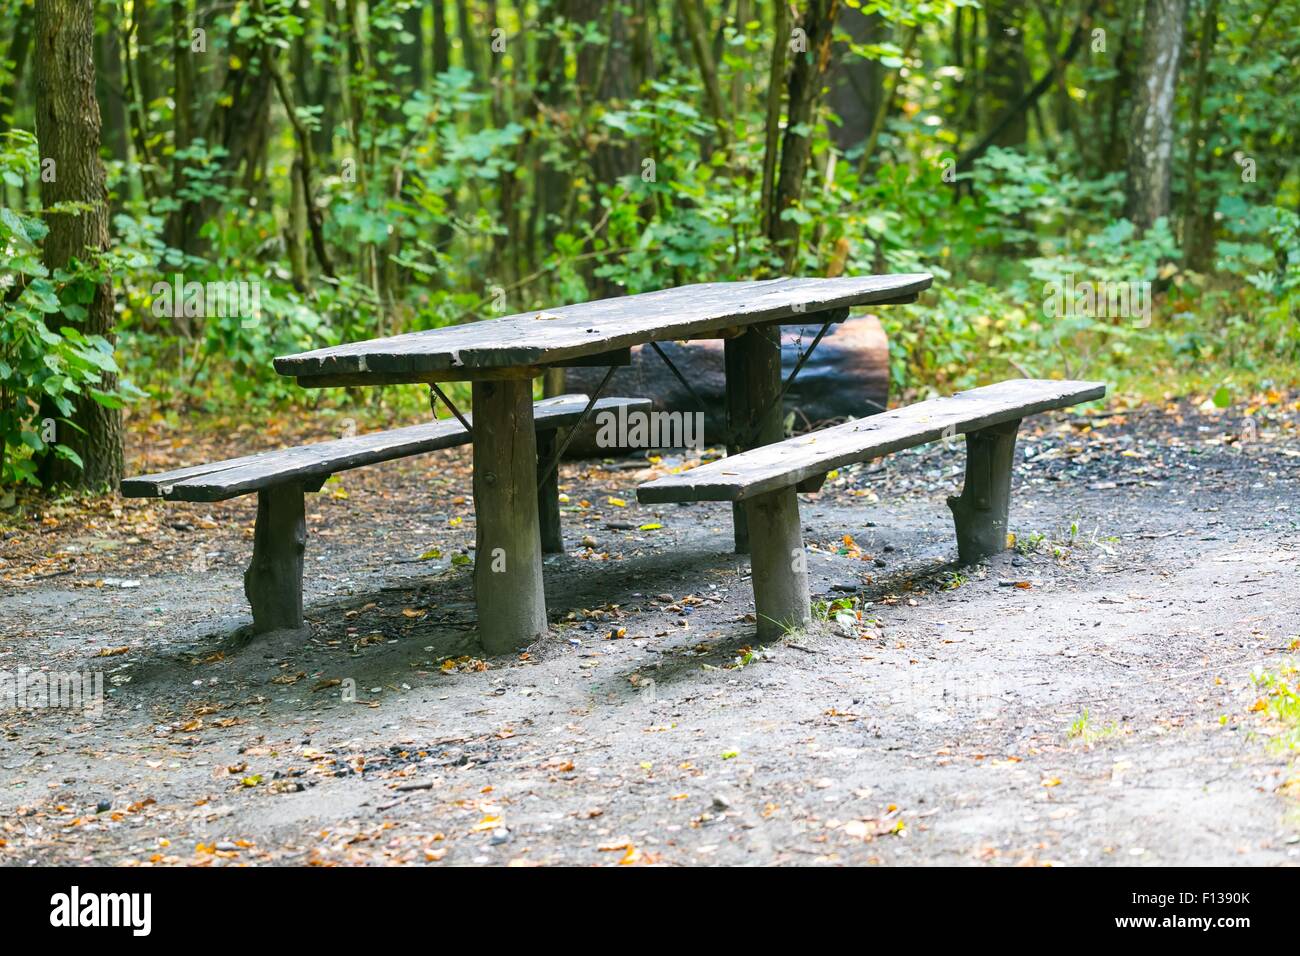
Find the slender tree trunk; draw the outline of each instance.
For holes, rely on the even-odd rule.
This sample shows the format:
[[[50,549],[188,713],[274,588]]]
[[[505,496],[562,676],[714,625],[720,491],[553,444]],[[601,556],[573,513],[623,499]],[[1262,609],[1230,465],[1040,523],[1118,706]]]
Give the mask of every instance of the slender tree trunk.
[[[1119,29],[1111,32],[1118,33],[1118,49],[1115,55],[1115,75],[1110,83],[1104,138],[1105,147],[1101,156],[1102,163],[1101,172],[1115,172],[1127,167],[1128,146],[1123,118],[1123,108],[1132,87],[1132,35],[1135,28],[1133,6],[1124,3]]]
[[[408,69],[403,80],[405,87],[410,90],[421,90],[424,85],[424,54],[425,48],[423,23],[424,9],[423,4],[418,4],[408,9],[403,15],[403,29],[413,35],[413,40],[398,47],[397,59]]]
[[[883,95],[884,72],[879,62],[852,53],[845,44],[834,47],[827,99],[828,106],[842,122],[831,130],[831,136],[842,152],[860,144],[867,138]],[[839,9],[838,26],[849,42],[863,44],[878,42],[884,38],[881,31],[881,16],[877,13],[865,14],[859,9],[843,5]],[[957,8],[956,13],[960,15],[963,8]]]
[[[859,176],[865,176],[874,154],[885,120],[892,108],[897,88],[902,76],[902,67],[891,72],[885,82],[868,135],[858,162]],[[910,58],[919,34],[919,26],[908,27],[901,47],[904,61]]]
[[[313,250],[323,273],[331,277],[335,276],[334,268],[324,236],[323,214],[315,201],[316,189],[315,155],[310,134],[298,116],[289,86],[275,58],[275,50],[268,42],[262,45],[263,62],[276,89],[295,135],[299,161],[293,168],[302,181],[302,187],[307,209],[307,220],[312,241]],[[260,17],[266,13],[261,0],[255,0],[255,8]]]
[[[631,94],[630,79],[631,62],[626,19],[619,7],[610,8],[600,0],[577,0],[570,5],[574,21],[596,25],[607,37],[605,44],[584,44],[579,51],[576,76],[578,87],[590,97],[589,105],[598,102],[603,110],[618,109]],[[607,187],[623,176],[640,173],[633,145],[621,139],[619,133],[606,131],[591,151],[590,166],[596,183]],[[600,262],[593,258],[583,264],[584,279],[595,297],[602,298],[616,295],[619,287],[594,273]],[[606,211],[597,200],[594,189],[590,218],[594,246],[607,237]]]
[[[985,95],[981,100],[986,112],[986,122],[989,126],[1021,100],[1027,83],[1023,45],[1023,28],[1021,0],[989,0],[984,4],[987,20],[988,57],[985,67]],[[1019,147],[1026,143],[1028,128],[1028,117],[1024,111],[1018,111],[1002,126],[992,144],[1002,147]]]
[[[1126,191],[1126,216],[1143,231],[1168,214],[1173,162],[1173,130],[1175,97],[1186,11],[1186,0],[1146,0],[1143,30],[1143,54],[1135,88]]]
[[[12,74],[0,88],[0,132],[7,130],[11,126],[10,120],[17,105],[17,92],[20,86],[27,63],[33,28],[34,7],[25,6],[20,9],[6,58],[13,62]]]
[[[308,252],[308,211],[301,155],[295,157],[291,166],[291,190],[288,220],[285,230],[286,245],[289,258],[294,288],[301,293],[307,292],[309,287]]]
[[[194,71],[191,49],[191,29],[190,0],[173,0],[171,5],[173,76],[173,131],[172,190],[179,203],[169,218],[167,231],[168,245],[183,252],[188,251],[191,217],[195,212],[192,201],[179,198],[186,185],[185,169],[187,164],[180,154],[190,146],[194,136],[193,105],[192,100]],[[177,331],[188,338],[192,332],[187,320],[179,313],[176,318]]]
[[[1089,5],[1074,28],[1065,49],[1055,56],[1051,65],[1031,87],[1022,91],[1018,100],[1006,106],[979,143],[961,155],[957,164],[958,170],[966,170],[992,145],[1010,146],[1023,144],[1023,138],[1017,143],[1007,140],[1007,130],[1022,126],[1026,127],[1030,110],[1037,110],[1037,101],[1052,85],[1056,78],[1060,76],[1081,49],[1100,0],[1090,0]],[[1015,136],[1022,137],[1024,133],[1016,132]],[[1040,118],[1040,132],[1044,129]]]
[[[631,0],[632,14],[629,24],[633,37],[631,57],[632,83],[634,90],[640,90],[644,83],[655,75],[653,16],[656,8],[655,0]]]
[[[55,177],[41,177],[41,200],[46,209],[60,202],[87,202],[91,209],[75,214],[47,214],[48,231],[43,250],[44,263],[51,272],[66,267],[73,257],[84,261],[108,248],[108,215],[104,168],[99,157],[101,118],[95,92],[93,0],[36,0],[35,100],[38,142],[41,158],[54,161]],[[60,423],[57,427],[57,440],[73,449],[83,460],[83,470],[54,454],[45,455],[38,469],[43,483],[67,483],[89,488],[118,485],[123,473],[123,431],[120,410],[107,408],[87,396],[76,400],[72,420],[76,428]],[[110,281],[104,280],[88,306],[81,332],[112,337],[114,293]],[[116,388],[116,376],[103,374],[102,389]],[[61,315],[57,321],[73,324]]]
[[[293,83],[292,87],[295,99],[299,103],[311,103],[311,93],[308,83],[312,70],[311,39],[311,14],[304,10],[301,14],[302,30],[292,41],[292,67]]]
[[[1208,202],[1202,204],[1198,178],[1199,153],[1205,129],[1203,110],[1205,89],[1207,85],[1209,64],[1212,59],[1217,37],[1218,0],[1207,0],[1197,51],[1196,75],[1190,108],[1191,128],[1188,140],[1187,165],[1187,189],[1183,221],[1183,260],[1186,267],[1197,270],[1203,269],[1208,257],[1207,253],[1214,243],[1208,240],[1213,234],[1213,205]],[[1204,148],[1210,149],[1208,141]]]
[[[795,53],[789,82],[788,119],[783,138],[774,212],[770,222],[772,244],[782,258],[785,272],[793,271],[798,256],[800,228],[799,222],[782,214],[797,205],[800,199],[811,152],[811,138],[807,131],[813,121],[815,107],[829,63],[838,0],[808,0],[799,25],[806,35],[806,52]]]
[[[746,66],[742,68],[738,68],[733,72],[732,86],[731,116],[737,117],[742,115],[746,102],[746,91],[750,78],[749,58],[745,58]],[[736,0],[734,20],[733,25],[737,35],[743,36],[745,32],[745,24],[751,19],[752,13],[749,0]]]
[[[456,0],[457,16],[457,25],[462,48],[463,66],[477,78],[480,74],[480,57],[483,51],[490,50],[488,43],[490,38],[477,36],[477,27],[472,21],[469,0]]]
[[[111,4],[106,7],[108,13],[106,27],[96,38],[96,78],[97,96],[106,128],[106,141],[113,159],[125,163],[128,159],[128,128],[122,76],[122,49],[116,20],[117,8]]]
[[[765,145],[761,189],[761,222],[764,235],[771,237],[774,233],[772,221],[775,214],[776,200],[774,190],[779,157],[781,102],[786,83],[785,74],[786,54],[789,42],[788,8],[784,0],[772,0],[773,20],[773,45],[770,62],[765,127]]]
[[[301,102],[320,105],[322,111],[318,128],[311,132],[313,151],[327,160],[332,159],[338,114],[339,96],[334,91],[335,71],[327,57],[326,62],[316,65],[316,79],[312,98]],[[337,19],[333,0],[327,0],[319,27],[322,36],[337,40],[338,34]]]
[[[552,245],[560,227],[558,221],[566,196],[571,194],[569,174],[554,161],[539,155],[535,168],[533,201],[526,227],[527,241],[530,251],[540,238],[544,254]],[[565,72],[565,53],[561,42],[555,35],[548,33],[541,38],[537,55],[536,88],[533,99],[544,122],[549,122],[551,113],[560,109],[568,94]],[[541,16],[568,15],[568,6],[561,0],[544,0],[540,6]]]
[[[191,113],[187,123],[188,135],[195,138],[202,137],[209,146],[220,146],[223,152],[216,161],[223,172],[232,178],[243,167],[242,185],[255,197],[264,181],[263,171],[269,139],[273,132],[270,125],[271,78],[268,70],[256,61],[258,48],[236,40],[231,48],[232,58],[246,65],[240,68],[223,64],[221,68],[224,72],[210,112],[203,121]],[[219,212],[222,202],[213,196],[195,200],[187,200],[175,216],[169,242],[172,247],[200,255],[207,254],[208,240],[200,234],[203,226]],[[191,52],[187,41],[184,57],[201,57],[206,54]]]
[[[148,119],[148,108],[143,86],[143,63],[147,58],[141,36],[144,18],[142,4],[135,4],[133,8],[132,21],[124,49],[123,63],[129,119],[130,134],[139,171],[140,186],[145,197],[150,198],[160,195],[162,188],[159,172],[149,145],[151,134]],[[137,55],[131,55],[133,36]]]
[[[697,0],[678,0],[677,5],[689,37],[691,46],[704,86],[708,108],[717,129],[720,143],[725,147],[729,139],[729,129],[723,96],[715,63],[709,43],[707,27]]]
[[[133,20],[137,41],[139,82],[141,95],[145,104],[152,104],[159,96],[162,65],[165,61],[159,54],[155,39],[160,31],[166,33],[164,22],[168,15],[161,5],[149,6],[144,2],[133,4]]]
[[[447,31],[447,17],[446,0],[435,0],[432,4],[433,27],[432,46],[432,53],[433,71],[435,75],[447,71],[450,66],[450,52],[449,39]]]
[[[964,34],[968,56],[962,56],[963,77],[959,86],[958,105],[954,126],[961,143],[964,131],[969,130],[978,134],[983,75],[982,66],[987,57],[987,37],[981,42],[981,18],[979,9],[971,8],[967,11],[969,16],[964,18]]]

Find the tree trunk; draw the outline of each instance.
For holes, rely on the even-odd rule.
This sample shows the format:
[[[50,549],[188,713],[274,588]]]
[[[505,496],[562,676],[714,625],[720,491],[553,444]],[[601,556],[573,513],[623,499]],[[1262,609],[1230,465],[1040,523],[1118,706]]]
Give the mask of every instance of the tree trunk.
[[[1019,0],[991,0],[986,3],[988,54],[985,66],[984,88],[986,94],[980,99],[985,111],[986,128],[1005,115],[1021,100],[1027,84],[1026,67],[1023,48],[1023,27]],[[1000,129],[992,144],[1001,147],[1017,147],[1026,144],[1029,116],[1020,109]]]
[[[108,217],[104,169],[99,157],[101,118],[95,93],[93,0],[37,0],[36,11],[35,98],[38,142],[41,158],[54,161],[55,177],[41,183],[41,200],[46,209],[60,202],[85,202],[92,207],[78,214],[47,214],[48,233],[43,250],[44,263],[50,271],[66,267],[72,257],[85,260],[108,248]],[[57,439],[80,455],[84,469],[50,453],[40,462],[39,475],[43,483],[68,483],[90,488],[118,485],[123,472],[123,437],[120,410],[106,408],[86,395],[76,400],[72,421],[76,428],[59,426]],[[111,336],[113,317],[113,288],[107,279],[97,290],[80,329],[86,334]],[[103,374],[102,389],[115,389],[116,376]],[[70,321],[60,315],[59,323]]]
[[[310,280],[308,265],[308,207],[301,155],[296,155],[292,163],[290,172],[291,192],[288,220],[285,230],[286,245],[290,263],[293,286],[300,294],[308,291]]]
[[[97,93],[106,129],[106,139],[113,159],[124,163],[128,161],[128,128],[122,78],[122,59],[121,40],[115,17],[116,9],[110,6],[105,29],[96,39],[96,77]]]
[[[139,172],[140,185],[146,198],[154,198],[162,193],[162,183],[149,144],[152,138],[149,122],[148,108],[149,98],[147,92],[149,82],[148,65],[153,59],[148,50],[147,35],[147,19],[142,4],[133,4],[131,27],[127,34],[128,41],[124,47],[123,63],[130,122],[130,133]],[[135,54],[133,57],[131,37],[134,37]]]
[[[188,162],[179,155],[190,147],[194,135],[193,104],[193,83],[194,73],[191,49],[190,0],[175,0],[171,5],[173,76],[173,126],[172,191],[179,203],[169,218],[166,233],[168,245],[183,252],[187,251],[192,230],[191,221],[197,214],[192,201],[179,199],[186,186],[185,168]],[[178,314],[175,320],[178,333],[188,338],[192,333],[188,319]]]
[[[1207,84],[1209,63],[1212,58],[1217,37],[1218,0],[1209,0],[1202,18],[1202,27],[1197,48],[1196,76],[1193,88],[1190,110],[1192,128],[1189,136],[1187,162],[1187,190],[1184,208],[1182,243],[1184,267],[1202,271],[1209,260],[1208,252],[1213,246],[1212,241],[1207,241],[1213,234],[1213,204],[1201,201],[1198,177],[1199,155],[1201,140],[1206,131],[1203,113],[1204,95]],[[1208,152],[1211,148],[1208,142],[1204,145]]]
[[[729,140],[729,125],[716,66],[708,40],[708,28],[699,4],[694,0],[678,0],[677,6],[690,40],[691,48],[703,83],[708,108],[717,129],[720,143],[724,148]]]
[[[312,241],[312,247],[323,273],[331,277],[335,276],[334,266],[324,236],[323,214],[315,200],[316,192],[316,172],[311,135],[299,117],[288,84],[275,58],[275,52],[270,43],[263,43],[262,50],[264,70],[270,74],[269,81],[273,82],[295,135],[299,162],[292,167],[300,174],[307,211],[307,220]],[[265,11],[261,1],[257,0],[256,9],[259,16],[265,16]]]
[[[887,116],[891,110],[897,88],[902,76],[902,67],[890,73],[884,85],[872,122],[869,132],[858,161],[859,178],[865,178],[873,157],[877,143]],[[919,35],[919,25],[907,27],[901,48],[904,62],[910,57]]]
[[[435,75],[445,72],[450,68],[450,52],[449,39],[447,31],[447,13],[445,0],[436,0],[432,5],[433,11],[433,26],[432,53],[433,71]]]
[[[565,197],[571,194],[569,173],[559,165],[558,159],[549,159],[539,154],[534,166],[534,194],[525,231],[531,265],[539,234],[543,249],[542,258],[550,250],[560,229],[559,221]],[[533,101],[547,123],[551,121],[550,114],[560,110],[568,95],[568,85],[565,75],[565,52],[554,33],[547,32],[539,39],[536,70],[536,88]],[[543,17],[568,16],[567,6],[555,0],[545,0],[539,8]]]
[[[152,103],[160,96],[162,59],[157,48],[156,38],[168,15],[160,4],[150,8],[144,3],[134,3],[132,14],[138,55],[137,60],[140,94],[146,106]]]
[[[19,12],[14,28],[13,37],[8,48],[7,59],[13,62],[12,72],[5,84],[0,87],[0,132],[6,131],[11,125],[10,120],[17,107],[17,94],[27,62],[32,33],[33,7],[24,6]]]
[[[403,15],[403,29],[413,35],[412,42],[397,46],[397,61],[408,68],[404,79],[405,89],[416,91],[423,89],[424,83],[424,54],[423,5],[417,5],[408,9]]]
[[[979,143],[961,155],[956,166],[960,172],[966,170],[993,145],[1018,146],[1024,144],[1024,132],[1030,112],[1038,112],[1037,101],[1063,73],[1082,47],[1093,17],[1100,0],[1091,0],[1088,7],[1076,25],[1066,46],[1037,81],[1027,89],[1023,89],[1016,101],[1006,106]],[[1047,138],[1040,113],[1037,117],[1041,137]],[[1051,150],[1046,148],[1050,159]]]
[[[779,155],[781,103],[785,80],[788,22],[788,10],[785,0],[773,0],[773,46],[770,60],[765,127],[765,145],[761,189],[761,224],[764,235],[771,236],[774,232],[771,222],[775,205],[774,186]]]
[[[600,103],[603,110],[620,109],[631,95],[630,79],[631,60],[626,19],[619,7],[607,8],[605,3],[579,0],[571,4],[571,15],[576,22],[594,24],[607,36],[605,44],[583,44],[578,51],[576,79],[579,88],[588,98],[588,105]],[[589,159],[595,184],[611,185],[621,177],[640,173],[634,144],[624,140],[621,133],[606,129],[596,143]],[[602,298],[618,295],[620,290],[617,284],[594,273],[600,261],[594,258],[583,264],[584,278],[593,297]],[[594,195],[590,216],[593,250],[607,239],[607,212]]]
[[[477,32],[476,26],[472,21],[468,0],[457,0],[457,26],[461,42],[463,63],[463,67],[477,78],[480,73],[480,50],[490,49]]]
[[[634,90],[639,91],[644,83],[655,75],[654,36],[652,17],[657,9],[654,0],[632,0],[629,24],[633,36],[631,57],[632,85]]]
[[[769,222],[772,245],[782,259],[785,273],[794,269],[798,254],[800,227],[796,220],[783,217],[783,213],[797,205],[802,195],[803,184],[811,152],[811,138],[806,131],[813,121],[814,109],[830,59],[831,43],[839,0],[808,0],[799,25],[806,39],[806,51],[794,53],[789,83],[788,116],[783,138],[773,211]]]
[[[829,107],[841,120],[841,124],[831,130],[831,135],[837,146],[844,152],[862,143],[868,136],[883,96],[884,70],[878,60],[867,59],[850,51],[846,43],[837,46],[831,70],[827,102]],[[878,13],[865,14],[859,9],[842,5],[837,23],[849,42],[867,44],[878,42],[887,37],[881,29],[882,19]],[[956,13],[959,18],[963,8],[957,8]]]
[[[1146,0],[1143,30],[1143,54],[1134,91],[1126,192],[1126,216],[1142,231],[1168,214],[1173,154],[1173,127],[1176,84],[1181,53],[1187,0]]]
[[[1132,84],[1132,35],[1134,31],[1133,9],[1125,4],[1118,30],[1111,31],[1119,34],[1118,49],[1115,55],[1115,75],[1109,83],[1109,95],[1100,173],[1115,172],[1127,168],[1128,145],[1122,123],[1123,107]]]

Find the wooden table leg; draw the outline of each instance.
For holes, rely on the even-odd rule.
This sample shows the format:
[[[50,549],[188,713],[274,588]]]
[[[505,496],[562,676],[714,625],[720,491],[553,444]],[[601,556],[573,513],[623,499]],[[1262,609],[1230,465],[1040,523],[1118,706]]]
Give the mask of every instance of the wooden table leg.
[[[544,475],[540,473],[549,465],[557,447],[557,429],[545,429],[537,434],[538,473],[540,478],[537,492],[542,551],[547,554],[564,553],[564,548],[559,501],[558,482],[559,464]]]
[[[758,636],[762,639],[776,638],[789,631],[801,629],[811,621],[809,583],[796,490],[786,486],[742,502],[747,512],[752,543],[751,576],[754,593]]]
[[[537,490],[537,451],[533,417],[531,380],[524,378],[472,382],[476,550],[474,576],[480,639],[489,655],[517,651],[547,633],[547,622],[542,573]]]
[[[727,453],[732,454],[778,441],[784,437],[783,410],[777,402],[781,386],[780,325],[751,326],[741,335],[725,340],[724,349],[727,418],[731,441]],[[736,554],[749,553],[749,535],[745,508],[739,502],[733,505],[733,525]]]

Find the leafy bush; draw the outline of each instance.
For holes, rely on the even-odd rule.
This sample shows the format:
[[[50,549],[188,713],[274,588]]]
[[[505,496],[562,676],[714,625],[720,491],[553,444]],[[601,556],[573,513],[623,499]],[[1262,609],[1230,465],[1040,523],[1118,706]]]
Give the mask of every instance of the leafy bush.
[[[50,274],[41,261],[41,243],[48,231],[42,220],[5,206],[0,209],[0,347],[0,484],[38,483],[35,456],[52,453],[82,465],[77,453],[56,438],[60,432],[77,427],[70,419],[75,397],[85,395],[109,407],[119,407],[131,390],[128,384],[104,389],[103,375],[118,372],[112,344],[102,335],[85,335],[70,323],[82,323],[99,285],[107,279],[105,267],[73,261],[68,269]],[[7,177],[36,172],[35,138],[21,131],[10,131],[0,143],[0,175]],[[75,212],[67,203],[56,211]]]

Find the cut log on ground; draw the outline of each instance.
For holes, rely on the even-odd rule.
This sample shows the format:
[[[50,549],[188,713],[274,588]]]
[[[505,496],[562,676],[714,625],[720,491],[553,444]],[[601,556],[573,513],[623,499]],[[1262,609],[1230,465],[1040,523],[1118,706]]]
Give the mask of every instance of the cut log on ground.
[[[798,434],[822,425],[883,412],[888,405],[889,385],[888,341],[879,320],[873,315],[863,315],[832,326],[800,370],[784,399],[785,416],[793,416],[792,431]],[[663,350],[705,403],[704,441],[707,447],[722,447],[732,442],[726,425],[725,400],[724,341],[718,340],[659,343]],[[700,411],[695,399],[650,346],[634,346],[630,366],[618,369],[610,385],[621,394],[633,394],[653,399],[655,411]],[[787,326],[782,331],[782,377],[788,377],[800,355],[813,342],[821,325]],[[605,371],[600,368],[567,368],[566,388],[577,391],[593,392]],[[567,451],[571,458],[610,454],[610,449],[596,447],[594,423],[573,439]]]

